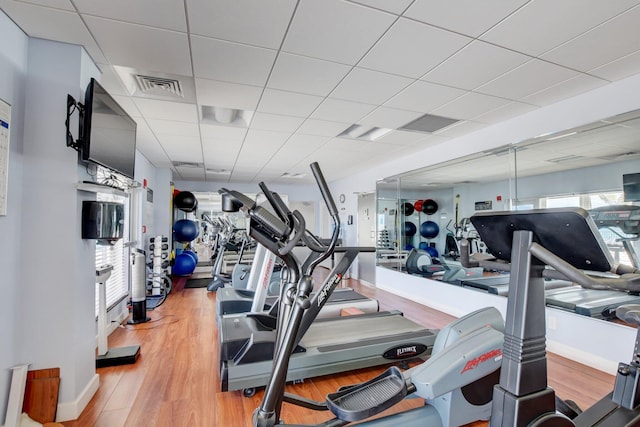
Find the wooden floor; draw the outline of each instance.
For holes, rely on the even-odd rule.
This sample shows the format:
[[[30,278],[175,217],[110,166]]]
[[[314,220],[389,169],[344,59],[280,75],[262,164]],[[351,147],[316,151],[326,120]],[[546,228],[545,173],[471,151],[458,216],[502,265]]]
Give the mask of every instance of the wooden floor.
[[[98,369],[100,388],[78,420],[62,423],[68,427],[170,426],[174,427],[251,426],[251,415],[260,402],[262,391],[251,398],[243,397],[241,391],[221,393],[218,369],[217,342],[217,329],[215,319],[215,294],[207,292],[205,288],[173,290],[165,303],[150,313],[151,321],[135,326],[126,325],[115,331],[109,338],[109,348],[137,344],[141,344],[141,355],[136,364]],[[589,406],[612,389],[614,377],[549,353],[549,383],[560,397],[574,400],[582,407]],[[378,299],[382,309],[399,309],[408,318],[429,328],[441,328],[454,318],[384,291],[350,280],[344,284],[364,294]],[[341,385],[357,383],[369,379],[385,368],[370,368],[342,374],[310,379],[301,384],[288,386],[288,391],[317,400],[324,400],[324,396]],[[317,423],[331,418],[328,413],[319,413],[285,404],[283,410],[283,419],[289,423]],[[392,412],[419,405],[418,399],[401,402]]]

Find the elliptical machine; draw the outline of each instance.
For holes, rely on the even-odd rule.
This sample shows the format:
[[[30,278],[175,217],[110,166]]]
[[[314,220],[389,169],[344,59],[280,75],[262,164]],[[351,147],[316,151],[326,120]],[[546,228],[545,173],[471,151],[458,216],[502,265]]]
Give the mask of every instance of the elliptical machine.
[[[386,426],[409,425],[452,426],[489,418],[491,404],[490,397],[492,386],[497,383],[502,353],[503,323],[500,314],[493,308],[480,310],[458,320],[438,334],[432,357],[424,363],[403,373],[394,366],[376,378],[365,383],[347,387],[327,397],[327,402],[314,402],[284,392],[290,355],[301,338],[299,332],[304,312],[309,308],[309,294],[313,287],[311,275],[316,265],[331,254],[335,247],[339,230],[338,212],[318,165],[314,163],[311,167],[334,223],[334,231],[331,241],[317,260],[299,267],[288,249],[298,240],[304,219],[294,211],[295,225],[290,238],[286,242],[288,227],[278,218],[266,216],[260,211],[250,213],[257,227],[270,231],[279,244],[270,246],[287,264],[291,273],[283,297],[284,304],[279,317],[273,367],[260,407],[254,412],[253,425],[260,427],[269,427],[281,424],[280,418],[283,401],[316,410],[331,410],[337,417],[321,425],[335,427],[366,419],[392,406],[409,395],[424,398],[427,404],[420,408],[372,421],[366,425]]]

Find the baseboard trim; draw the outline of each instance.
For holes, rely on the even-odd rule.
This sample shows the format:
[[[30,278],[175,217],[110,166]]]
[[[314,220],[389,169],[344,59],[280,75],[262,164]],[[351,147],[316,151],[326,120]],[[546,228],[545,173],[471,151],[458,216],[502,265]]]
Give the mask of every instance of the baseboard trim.
[[[61,422],[74,420],[78,419],[82,412],[88,404],[99,388],[99,375],[95,374],[81,393],[74,401],[59,403],[57,407],[56,422]]]

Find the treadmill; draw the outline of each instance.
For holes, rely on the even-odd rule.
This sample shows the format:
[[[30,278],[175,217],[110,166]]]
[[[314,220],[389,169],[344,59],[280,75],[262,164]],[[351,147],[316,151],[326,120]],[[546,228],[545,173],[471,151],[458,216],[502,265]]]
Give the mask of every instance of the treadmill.
[[[286,381],[293,381],[366,367],[429,356],[433,347],[437,331],[427,329],[407,319],[398,311],[370,313],[336,318],[315,319],[360,249],[346,246],[344,256],[333,268],[319,290],[312,298],[308,297],[312,287],[311,270],[334,251],[340,227],[338,212],[317,163],[310,165],[334,223],[331,243],[326,246],[304,231],[304,218],[296,211],[290,212],[275,192],[271,193],[262,182],[261,188],[278,216],[271,214],[241,193],[225,189],[220,190],[223,195],[232,198],[234,202],[246,209],[251,218],[251,236],[281,258],[289,270],[289,282],[282,287],[277,317],[253,314],[242,317],[222,318],[219,327],[221,391],[244,389],[248,396],[257,388],[267,384],[276,364],[287,363],[287,369],[277,371],[286,372]],[[290,251],[300,238],[318,255],[300,265]],[[293,347],[282,348],[283,343],[291,343]],[[290,360],[280,356],[291,354]],[[293,341],[284,337],[294,335]],[[273,360],[274,353],[279,357]]]
[[[552,307],[574,312],[581,315],[604,319],[615,317],[615,309],[619,306],[625,304],[640,304],[640,297],[637,292],[631,292],[614,289],[591,289],[580,286],[573,286],[567,288],[550,291],[545,293],[546,304]],[[612,205],[593,209],[588,211],[604,240],[611,252],[623,252],[627,257],[622,259],[637,268],[639,264],[636,246],[640,235],[640,206],[628,205]],[[617,277],[609,272],[590,273],[596,274],[600,277]],[[618,250],[611,251],[612,246]]]
[[[275,265],[275,254],[269,253],[263,245],[258,245],[255,257],[250,270],[246,289],[239,289],[232,287],[219,288],[216,293],[216,319],[218,323],[223,316],[243,315],[249,312],[268,312],[272,309],[277,310],[278,296],[271,295],[273,266]],[[326,304],[318,314],[318,318],[333,317],[340,316],[343,309],[350,308],[356,308],[362,312],[377,312],[379,308],[378,301],[360,294],[350,288],[337,288],[330,296]],[[376,251],[372,248],[361,248],[361,251]],[[335,252],[345,252],[342,247],[337,247]]]

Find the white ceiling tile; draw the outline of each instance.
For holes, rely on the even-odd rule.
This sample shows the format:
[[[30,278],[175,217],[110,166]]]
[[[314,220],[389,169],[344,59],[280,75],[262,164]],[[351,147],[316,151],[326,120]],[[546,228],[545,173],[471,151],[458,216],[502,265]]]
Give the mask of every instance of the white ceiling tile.
[[[540,107],[529,104],[515,101],[508,104],[497,108],[493,110],[473,118],[473,121],[488,124],[494,124],[530,112]]]
[[[298,129],[295,133],[302,135],[309,135],[330,137],[334,137],[343,131],[353,123],[343,122],[338,122],[314,119],[307,119]]]
[[[274,66],[266,87],[321,96],[327,96],[345,76],[350,71],[351,67],[346,65],[303,56],[284,53],[280,53]]]
[[[287,141],[283,148],[282,152],[287,155],[292,154],[299,155],[304,152],[310,153],[327,143],[332,138],[327,136],[309,135],[293,134]]]
[[[351,123],[356,123],[367,114],[376,108],[374,105],[358,103],[349,101],[327,98],[323,102],[313,113],[311,117],[316,119],[334,121],[345,121]]]
[[[635,52],[640,48],[640,5],[620,15],[547,53],[541,55],[543,59],[573,68],[582,71],[586,71],[608,63],[616,59]]]
[[[383,103],[398,92],[410,84],[415,80],[381,72],[355,67],[351,71],[340,83],[331,94],[332,98],[342,99],[378,105]]]
[[[198,114],[196,106],[197,105],[174,102],[156,100],[140,98],[133,98],[133,100],[138,109],[145,118],[154,119],[162,119],[186,122],[194,123],[198,123]]]
[[[474,37],[478,36],[508,16],[529,0],[508,1],[498,0],[485,0],[480,2],[475,0],[458,0],[454,2],[449,2],[437,0],[416,0],[403,15],[405,16],[449,30]]]
[[[413,0],[396,0],[392,1],[384,0],[350,0],[354,3],[357,3],[368,6],[378,9],[393,13],[397,15],[402,13]]]
[[[161,119],[147,119],[146,122],[155,134],[174,135],[180,136],[181,135],[189,137],[200,137],[199,125],[197,123],[193,123]]]
[[[471,90],[507,72],[531,59],[530,57],[510,50],[475,40],[422,77],[423,80],[464,89]]]
[[[426,138],[429,134],[418,132],[412,132],[399,130],[395,130],[377,139],[376,142],[377,143],[396,145],[413,145]]]
[[[171,161],[153,133],[151,131],[146,125],[146,123],[142,123],[137,125],[136,140],[136,147],[140,152],[144,153],[144,157],[156,167],[167,167],[171,166]]]
[[[71,11],[75,11],[73,4],[68,0],[28,0],[30,1],[18,0],[20,1],[24,1],[25,3],[29,3],[40,6],[44,6],[54,8],[66,10]]]
[[[374,150],[376,142],[373,142],[353,139],[343,138],[334,138],[329,141],[321,148],[322,150],[327,149],[332,150],[335,154],[336,152],[345,153],[357,153],[361,159],[370,156],[370,152]],[[341,157],[340,155],[335,157]]]
[[[197,93],[197,101],[199,105],[204,105],[254,111],[256,108],[262,92],[262,87],[239,84],[206,79],[196,78],[195,82]]]
[[[191,45],[195,77],[205,78],[249,85],[262,86],[266,81],[276,56],[276,51],[268,49],[191,35]]]
[[[386,31],[397,17],[390,14],[352,3],[348,3],[340,0],[302,0],[299,4],[283,45],[283,50],[289,52],[351,65],[355,65],[362,57],[376,40]]]
[[[291,134],[290,132],[281,132],[264,130],[250,129],[248,132],[243,145],[243,150],[250,148],[257,156],[261,156],[265,151],[271,151],[278,148],[284,144]]]
[[[579,74],[575,71],[536,59],[534,59],[477,88],[475,91],[514,100],[518,100],[553,85],[578,75]]]
[[[216,139],[216,140],[202,138],[202,149],[205,161],[209,164],[213,162],[220,164],[224,164],[226,169],[227,167],[232,168],[237,156],[242,146],[242,140],[226,140],[224,141]]]
[[[358,124],[394,129],[405,125],[423,115],[424,113],[397,109],[386,107],[378,107],[373,111],[359,121]]]
[[[610,81],[616,81],[640,73],[640,50],[599,67],[589,70],[589,74],[606,79]]]
[[[565,0],[560,2],[552,0],[537,0],[531,1],[511,16],[481,36],[481,39],[525,53],[533,56],[537,56],[594,27],[636,4],[635,0],[608,1],[594,0]]]
[[[245,128],[230,126],[223,126],[207,124],[200,124],[200,131],[203,139],[219,142],[237,142],[241,143],[244,139],[248,130]]]
[[[423,81],[417,81],[388,101],[384,105],[388,107],[426,113],[464,94],[465,91],[458,89],[436,84]]]
[[[251,129],[266,130],[284,132],[293,132],[303,123],[305,119],[300,117],[288,116],[258,112],[254,114],[251,124]]]
[[[539,106],[544,106],[569,98],[605,85],[610,82],[605,80],[596,78],[585,74],[580,75],[544,89],[521,99],[523,102]]]
[[[275,49],[279,48],[296,4],[296,0],[273,0],[268,2],[251,0],[218,1],[200,0],[187,0],[190,31],[194,34]]]
[[[432,113],[441,116],[464,120],[472,118],[510,103],[512,101],[505,99],[479,93],[469,92],[460,97],[432,111]]]
[[[371,49],[358,65],[362,67],[413,78],[418,78],[447,58],[472,40],[467,37],[404,18],[400,18],[386,34]]]
[[[155,134],[164,149],[170,157],[174,160],[186,162],[197,162],[199,163],[203,161],[201,143],[199,137],[192,137],[164,134]]]
[[[131,97],[118,95],[111,95],[114,99],[125,111],[130,117],[135,118],[142,117],[142,115]]]
[[[324,98],[319,96],[310,95],[271,89],[265,89],[258,107],[258,111],[286,115],[302,117],[306,117],[314,111]]]
[[[77,14],[73,12],[14,1],[0,2],[1,9],[16,22],[20,22],[19,26],[29,37],[46,39],[68,43],[82,45],[95,62],[102,63],[108,62],[92,36]]]
[[[174,168],[180,176],[182,180],[186,180],[203,181],[204,179],[204,168],[179,167],[181,168]]]
[[[177,31],[186,32],[187,30],[183,0],[164,0],[159,8],[156,0],[138,0],[134,1],[126,0],[112,0],[105,2],[90,0],[73,0],[73,3],[81,14],[85,14],[132,23],[140,24]]]
[[[458,137],[474,132],[483,128],[487,127],[487,125],[483,123],[474,122],[470,121],[463,121],[461,122],[455,123],[441,130],[434,132],[434,134],[442,136],[454,138]]]
[[[192,76],[189,54],[189,46],[186,34],[173,31],[159,29],[136,24],[132,24],[85,15],[84,19],[111,65],[121,65],[188,76]]]

